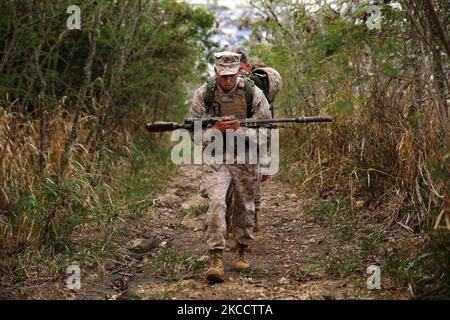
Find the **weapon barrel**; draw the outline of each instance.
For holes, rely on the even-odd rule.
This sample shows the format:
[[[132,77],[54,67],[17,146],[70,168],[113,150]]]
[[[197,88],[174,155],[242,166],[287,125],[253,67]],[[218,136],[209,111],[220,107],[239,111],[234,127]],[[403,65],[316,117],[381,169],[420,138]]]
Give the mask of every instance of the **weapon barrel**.
[[[298,123],[319,122],[332,122],[334,117],[330,116],[310,116],[308,117],[289,118],[271,119],[250,119],[241,121],[241,124],[244,124],[248,123],[253,124],[263,124],[284,123]]]
[[[184,126],[174,122],[154,122],[152,123],[147,123],[146,126],[147,130],[151,132],[161,132],[172,131],[180,128],[184,128]]]

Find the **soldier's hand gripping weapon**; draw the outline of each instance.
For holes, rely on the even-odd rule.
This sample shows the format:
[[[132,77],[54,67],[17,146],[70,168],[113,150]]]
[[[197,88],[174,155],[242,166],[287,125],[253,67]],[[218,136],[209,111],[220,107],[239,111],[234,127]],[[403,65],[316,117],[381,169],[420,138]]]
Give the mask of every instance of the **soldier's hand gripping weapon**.
[[[194,131],[194,122],[201,122],[202,128],[212,127],[219,119],[226,120],[239,120],[241,126],[251,128],[258,128],[262,127],[270,129],[280,127],[276,124],[291,123],[299,123],[322,122],[333,122],[333,116],[315,116],[291,118],[269,119],[253,119],[249,118],[243,119],[239,119],[234,116],[229,116],[227,117],[186,118],[183,124],[172,122],[159,122],[147,123],[146,126],[147,130],[151,132],[161,132],[172,131],[178,129],[186,129],[190,131]]]

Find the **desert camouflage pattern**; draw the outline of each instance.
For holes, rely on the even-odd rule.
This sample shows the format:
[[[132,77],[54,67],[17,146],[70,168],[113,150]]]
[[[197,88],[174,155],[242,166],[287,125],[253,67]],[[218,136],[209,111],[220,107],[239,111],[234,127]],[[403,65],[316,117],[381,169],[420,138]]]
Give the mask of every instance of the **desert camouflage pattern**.
[[[235,241],[233,234],[233,221],[232,223],[234,208],[233,188],[231,184],[227,192],[226,199],[227,208],[226,213],[226,224],[227,228],[226,239],[230,239],[231,242],[227,242],[228,249],[233,249],[235,245],[234,241]],[[258,165],[256,168],[257,173],[256,174],[256,190],[254,203],[255,205],[255,223],[257,218],[260,213],[261,209],[261,177],[262,179],[261,171],[261,167]],[[254,227],[254,232],[256,232],[255,229]]]
[[[240,59],[241,55],[237,53],[233,52],[229,52],[225,51],[226,52],[219,52],[214,54],[215,60],[215,67],[219,74],[220,75],[232,75],[236,74],[239,70],[240,64]]]
[[[261,172],[261,168],[258,164],[257,169],[257,178],[256,185],[255,204],[255,214],[259,214],[259,213],[261,209],[261,181],[262,177]]]
[[[253,108],[252,110],[253,118],[260,119],[266,119],[271,118],[270,107],[268,102],[262,90],[255,86],[254,88],[253,101]],[[204,101],[205,97],[207,88],[207,83],[205,83],[195,91],[192,101],[189,117],[198,118],[207,116],[206,107]],[[236,87],[231,90],[231,91],[235,90],[238,84],[242,82],[242,78],[243,77],[239,76],[236,82]],[[214,100],[218,100],[218,98],[214,96]],[[246,109],[246,106],[243,107]]]
[[[206,218],[204,238],[210,250],[226,248],[227,229],[226,216],[232,214],[232,229],[237,242],[245,245],[249,245],[253,239],[253,231],[255,211],[255,199],[258,193],[260,177],[259,176],[259,169],[257,164],[223,164],[211,165],[203,164],[202,167],[201,195],[207,198],[209,203],[209,207]],[[254,88],[252,113],[254,118],[261,119],[271,119],[271,114],[268,102],[262,91],[255,86]],[[190,117],[197,118],[205,117],[207,115],[206,108],[204,101],[207,85],[205,84],[195,91],[189,115]],[[239,76],[236,86],[241,81]]]
[[[232,205],[232,217],[231,222],[235,240],[239,243],[249,245],[253,239],[253,234],[255,207],[256,183],[257,178],[256,169],[256,165],[235,164],[231,165],[221,164],[223,165],[203,165],[201,191],[202,195],[207,197],[209,201],[209,208],[206,217],[204,239],[210,249],[220,249],[224,250],[226,248],[227,228],[226,216],[227,210],[231,209],[227,205]],[[232,190],[232,198],[227,204],[227,192],[231,186]]]
[[[269,82],[269,89],[267,94],[267,98],[269,102],[269,103],[273,103],[274,100],[277,95],[280,91],[282,86],[282,80],[281,76],[278,71],[272,68],[268,67],[258,67],[251,70],[256,73],[261,73],[266,75]]]
[[[247,106],[245,96],[245,81],[243,77],[239,77],[237,84],[233,89],[228,92],[224,92],[217,84],[214,93],[213,102],[211,107],[209,111],[209,115],[214,116],[233,115],[239,118],[245,118],[247,113]]]

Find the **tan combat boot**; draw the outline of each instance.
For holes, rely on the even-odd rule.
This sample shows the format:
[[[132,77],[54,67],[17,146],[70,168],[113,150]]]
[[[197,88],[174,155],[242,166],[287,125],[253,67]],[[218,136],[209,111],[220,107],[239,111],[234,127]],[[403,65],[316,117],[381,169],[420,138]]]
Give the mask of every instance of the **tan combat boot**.
[[[238,243],[235,253],[235,268],[238,270],[244,270],[249,268],[250,267],[247,255],[247,251],[248,247],[249,246]]]
[[[209,267],[205,275],[207,280],[214,283],[223,282],[224,280],[224,273],[222,257],[222,250],[218,249],[214,249],[216,250],[210,250],[209,257],[210,255],[209,262]]]

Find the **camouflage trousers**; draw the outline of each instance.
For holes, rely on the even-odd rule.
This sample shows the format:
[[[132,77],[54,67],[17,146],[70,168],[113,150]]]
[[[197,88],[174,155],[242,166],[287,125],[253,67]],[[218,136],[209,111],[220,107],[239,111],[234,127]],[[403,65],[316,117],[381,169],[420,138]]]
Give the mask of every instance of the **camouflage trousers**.
[[[233,218],[233,189],[231,185],[228,190],[226,198],[227,208],[226,214],[227,230],[227,235],[231,234],[233,231],[232,216]],[[256,183],[255,204],[255,221],[256,223],[257,215],[259,214],[261,207],[261,171],[259,165],[256,169],[256,176],[257,178]]]
[[[209,249],[220,249],[224,250],[226,248],[227,228],[226,216],[231,213],[233,214],[232,227],[236,241],[245,245],[249,245],[253,239],[253,233],[255,209],[255,198],[257,191],[258,169],[256,165],[238,164],[229,165],[223,164],[221,165],[203,165],[201,191],[201,195],[208,198],[209,206],[205,223],[205,232],[204,237]]]

